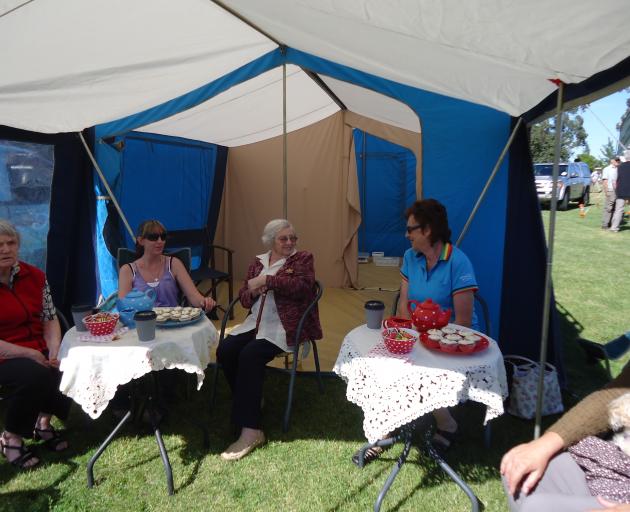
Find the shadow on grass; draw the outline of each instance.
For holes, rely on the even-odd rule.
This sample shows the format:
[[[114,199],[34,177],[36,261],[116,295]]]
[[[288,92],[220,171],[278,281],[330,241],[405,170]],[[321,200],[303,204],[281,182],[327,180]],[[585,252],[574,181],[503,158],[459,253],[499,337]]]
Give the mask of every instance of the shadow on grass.
[[[67,467],[54,481],[48,483],[40,482],[42,487],[33,487],[27,490],[16,491],[12,492],[0,492],[0,510],[14,510],[44,511],[51,510],[61,497],[60,487],[78,468],[78,464],[70,460],[66,460],[62,464]],[[19,470],[7,464],[0,466],[0,482],[4,485],[17,475]],[[31,480],[36,480],[39,468],[44,468],[50,465],[43,461],[36,469],[21,473],[29,476]]]
[[[361,481],[359,485],[351,491],[338,502],[326,510],[328,512],[334,512],[342,510],[347,506],[351,504],[372,484],[378,479],[382,478],[384,483],[385,478],[385,474],[389,473],[391,467],[385,466],[370,474],[368,477]],[[355,471],[360,471],[359,468],[354,467]],[[376,499],[375,495],[374,499]]]
[[[565,385],[565,407],[574,404],[589,393],[602,387],[608,382],[608,376],[604,368],[595,361],[589,361],[585,352],[578,344],[578,340],[584,330],[583,326],[564,305],[556,300],[556,306],[559,328],[563,342],[563,356],[567,378]]]

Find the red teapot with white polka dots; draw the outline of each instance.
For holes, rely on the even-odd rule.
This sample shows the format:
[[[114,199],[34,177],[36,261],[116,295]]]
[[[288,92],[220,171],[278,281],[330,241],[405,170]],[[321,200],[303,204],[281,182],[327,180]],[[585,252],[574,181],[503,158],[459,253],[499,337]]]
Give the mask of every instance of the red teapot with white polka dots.
[[[428,298],[423,303],[415,300],[408,300],[407,307],[412,321],[415,327],[419,331],[426,331],[430,329],[438,329],[447,325],[451,316],[451,309],[441,309],[439,304],[435,303],[432,299]]]

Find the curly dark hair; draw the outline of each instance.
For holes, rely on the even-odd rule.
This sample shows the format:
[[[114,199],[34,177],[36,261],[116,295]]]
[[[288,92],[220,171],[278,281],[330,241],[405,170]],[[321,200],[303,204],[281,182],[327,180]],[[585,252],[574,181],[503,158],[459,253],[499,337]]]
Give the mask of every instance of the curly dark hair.
[[[430,227],[430,235],[429,239],[432,246],[439,241],[448,244],[451,240],[451,231],[448,224],[448,220],[446,208],[438,201],[434,199],[423,199],[416,202],[405,210],[404,216],[407,220],[411,215],[422,230]]]

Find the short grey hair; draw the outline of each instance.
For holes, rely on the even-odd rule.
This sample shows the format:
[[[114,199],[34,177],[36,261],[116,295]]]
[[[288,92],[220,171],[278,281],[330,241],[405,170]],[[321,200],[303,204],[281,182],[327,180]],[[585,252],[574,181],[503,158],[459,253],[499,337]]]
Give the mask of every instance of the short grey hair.
[[[0,218],[0,236],[7,236],[11,238],[16,239],[19,246],[20,242],[20,235],[16,228],[8,221]]]
[[[273,244],[275,238],[279,232],[285,229],[289,228],[294,230],[293,226],[288,220],[284,219],[275,219],[268,222],[264,228],[263,233],[261,239],[264,245],[270,248]]]

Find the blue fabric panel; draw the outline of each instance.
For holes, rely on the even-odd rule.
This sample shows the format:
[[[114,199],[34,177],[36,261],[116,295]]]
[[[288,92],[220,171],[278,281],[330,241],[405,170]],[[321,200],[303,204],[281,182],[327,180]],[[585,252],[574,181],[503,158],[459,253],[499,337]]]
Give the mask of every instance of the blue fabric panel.
[[[96,197],[101,199],[96,200],[95,243],[98,275],[101,294],[106,298],[118,289],[118,271],[116,263],[115,254],[108,250],[103,234],[108,220],[108,214],[107,201],[104,199],[108,194],[99,177],[95,172],[94,177],[94,189]],[[101,141],[96,129],[96,143],[94,149],[94,155],[105,177],[117,198],[119,194],[119,178],[122,161],[122,154],[113,147]],[[116,231],[124,230],[123,225],[119,226],[115,218],[109,219],[109,224],[115,223]]]
[[[126,145],[123,154],[123,162],[121,175],[122,185],[118,199],[124,212],[134,231],[144,219],[159,219],[169,230],[201,229],[205,226],[208,217],[209,199],[213,192],[214,172],[217,151],[215,145],[193,142],[189,144],[173,138],[144,134],[134,134],[125,138]],[[196,268],[200,265],[201,247],[192,248],[193,254],[192,268]],[[134,240],[126,233],[127,246],[132,248]]]
[[[135,129],[166,118],[200,104],[226,90],[236,84],[240,83],[282,64],[283,60],[282,52],[278,49],[262,56],[255,60],[212,82],[174,99],[144,111],[113,122],[103,124],[98,126],[97,137],[107,137],[125,134]]]
[[[417,89],[358,71],[293,49],[287,49],[287,60],[310,70],[371,89],[404,102],[418,114],[422,127],[423,189],[424,197],[434,197],[444,203],[448,211],[454,241],[463,227],[495,163],[509,136],[510,118],[507,114],[479,105]],[[507,163],[503,164],[461,246],[473,264],[482,294],[489,304],[494,329],[498,332],[502,281],[507,179]]]
[[[359,251],[365,252],[382,251],[387,256],[402,256],[410,244],[404,237],[405,224],[404,209],[416,199],[416,158],[410,150],[356,129],[354,135],[362,216],[362,221],[359,231]],[[365,168],[362,162],[365,154]]]

